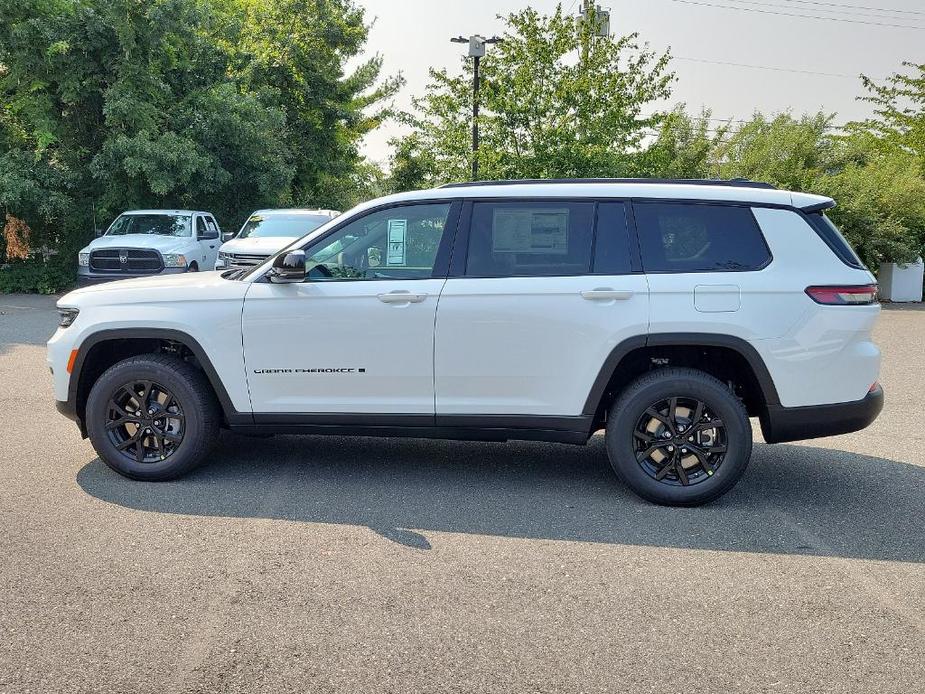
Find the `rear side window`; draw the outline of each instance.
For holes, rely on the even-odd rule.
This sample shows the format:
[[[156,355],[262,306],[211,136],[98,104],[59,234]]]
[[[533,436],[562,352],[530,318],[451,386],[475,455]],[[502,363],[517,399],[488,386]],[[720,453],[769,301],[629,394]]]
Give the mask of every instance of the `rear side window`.
[[[712,204],[678,203],[633,203],[644,268],[645,272],[688,272],[743,271],[760,269],[770,261],[771,255],[751,210],[746,207]]]
[[[580,275],[589,273],[591,262],[593,203],[564,201],[544,202],[477,202],[473,204],[466,268],[466,276],[486,277]]]
[[[822,212],[809,214],[808,217],[813,227],[822,239],[845,264],[858,269],[867,269],[834,223]]]

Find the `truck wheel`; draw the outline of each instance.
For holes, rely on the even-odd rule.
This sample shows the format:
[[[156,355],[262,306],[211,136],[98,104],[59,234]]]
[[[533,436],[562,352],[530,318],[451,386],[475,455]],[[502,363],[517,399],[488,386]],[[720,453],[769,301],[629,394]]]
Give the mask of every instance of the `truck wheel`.
[[[687,368],[662,368],[642,376],[627,387],[611,408],[606,429],[606,445],[611,465],[619,478],[639,496],[654,503],[678,506],[695,506],[714,500],[732,488],[744,472],[749,461],[752,448],[751,426],[744,406],[721,381],[703,372]]]
[[[191,470],[203,461],[219,433],[220,416],[218,404],[210,385],[200,370],[178,358],[165,355],[150,354],[129,358],[116,364],[103,373],[93,386],[87,402],[86,421],[89,437],[101,460],[116,472],[134,480],[159,481],[175,478]]]

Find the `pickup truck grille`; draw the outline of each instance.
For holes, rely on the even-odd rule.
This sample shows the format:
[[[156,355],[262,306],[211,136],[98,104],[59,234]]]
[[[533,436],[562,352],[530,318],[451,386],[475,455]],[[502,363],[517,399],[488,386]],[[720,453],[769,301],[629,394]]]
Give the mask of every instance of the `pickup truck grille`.
[[[254,254],[230,253],[225,253],[224,255],[227,268],[247,268],[259,265],[266,261],[271,256],[268,254],[264,255]]]
[[[89,266],[92,271],[96,272],[136,274],[155,274],[161,272],[164,268],[161,256],[157,251],[146,249],[125,249],[112,248],[91,251]]]

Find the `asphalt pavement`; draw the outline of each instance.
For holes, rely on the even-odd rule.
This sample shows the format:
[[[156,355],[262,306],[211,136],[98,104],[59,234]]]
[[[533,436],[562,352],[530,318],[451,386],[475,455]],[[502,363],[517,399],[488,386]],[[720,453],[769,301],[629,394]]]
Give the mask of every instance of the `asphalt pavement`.
[[[716,503],[697,509],[664,509],[639,501],[612,476],[600,436],[586,447],[538,443],[485,443],[309,437],[254,439],[223,433],[210,464],[181,480],[158,484],[131,482],[106,469],[72,423],[55,413],[43,346],[57,322],[53,298],[0,295],[0,692],[865,692],[913,694],[925,686],[925,309],[885,309],[876,335],[884,354],[885,412],[868,430],[849,435],[788,445],[757,444],[750,467],[736,488]]]

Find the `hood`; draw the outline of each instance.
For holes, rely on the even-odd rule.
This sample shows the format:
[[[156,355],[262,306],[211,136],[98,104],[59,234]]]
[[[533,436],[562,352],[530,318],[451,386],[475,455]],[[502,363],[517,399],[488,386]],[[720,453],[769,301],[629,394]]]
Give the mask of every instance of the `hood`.
[[[128,234],[116,236],[103,236],[94,240],[85,248],[83,252],[106,248],[154,249],[162,252],[170,252],[187,247],[194,241],[191,237],[175,237],[152,234]]]
[[[245,282],[223,279],[220,272],[192,272],[183,274],[155,275],[148,277],[120,280],[81,288],[64,295],[58,302],[58,306],[73,307],[136,304],[151,305],[180,302],[199,302],[226,299],[230,296],[243,296],[249,284]]]
[[[226,242],[221,246],[220,251],[226,253],[241,253],[245,254],[250,253],[266,255],[272,255],[297,240],[301,236],[294,236],[292,237],[266,237],[246,238],[242,239],[236,238],[230,240]]]

